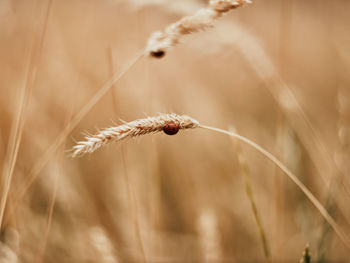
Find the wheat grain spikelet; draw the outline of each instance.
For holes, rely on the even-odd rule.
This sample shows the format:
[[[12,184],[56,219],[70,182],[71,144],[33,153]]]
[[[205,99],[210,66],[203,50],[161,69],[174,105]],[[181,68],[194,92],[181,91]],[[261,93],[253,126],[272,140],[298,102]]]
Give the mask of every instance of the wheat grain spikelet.
[[[179,125],[179,129],[186,129],[195,128],[199,126],[199,122],[196,120],[186,115],[178,115],[173,113],[171,114],[163,114],[158,116],[152,117],[148,117],[143,119],[139,119],[114,127],[110,127],[102,130],[98,133],[94,135],[89,135],[84,138],[87,140],[78,142],[72,149],[73,153],[72,156],[74,157],[81,156],[87,153],[91,153],[95,151],[101,147],[109,143],[148,134],[162,131],[165,125],[169,123],[176,123]]]
[[[195,14],[191,16],[187,16],[172,24],[166,27],[164,31],[158,31],[153,33],[149,39],[147,45],[146,49],[146,53],[153,57],[160,58],[164,56],[167,49],[179,43],[181,36],[204,30],[212,26],[213,21],[221,17],[225,13],[231,10],[242,6],[251,2],[250,0],[210,0],[207,8],[203,8],[198,10]]]

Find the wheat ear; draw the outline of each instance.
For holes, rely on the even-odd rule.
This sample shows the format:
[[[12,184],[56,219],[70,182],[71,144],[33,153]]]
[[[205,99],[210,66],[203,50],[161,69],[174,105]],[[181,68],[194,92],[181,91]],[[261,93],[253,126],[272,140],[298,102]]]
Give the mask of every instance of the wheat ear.
[[[199,124],[198,121],[186,115],[178,115],[173,113],[171,114],[164,114],[159,116],[140,119],[115,127],[111,127],[100,131],[98,134],[86,137],[86,141],[80,141],[73,148],[73,157],[93,152],[99,148],[111,142],[116,142],[125,139],[162,131],[167,124],[174,123],[177,125],[178,129],[188,129],[200,127],[206,129],[231,136],[249,145],[266,157],[281,169],[305,195],[318,210],[323,217],[332,228],[346,247],[350,250],[350,239],[318,200],[304,184],[280,161],[273,155],[256,143],[236,133],[209,126]]]
[[[231,10],[252,2],[249,0],[210,0],[208,7],[200,9],[193,15],[184,17],[178,21],[172,24],[167,27],[162,31],[158,31],[153,33],[149,39],[147,45],[146,49],[146,53],[153,57],[160,58],[164,56],[167,49],[178,44],[182,36],[185,35],[204,30],[212,26],[213,22],[224,14]]]
[[[195,128],[199,126],[199,122],[192,118],[188,116],[184,115],[178,115],[173,113],[171,114],[165,114],[154,117],[149,117],[142,119],[135,120],[131,122],[125,123],[119,126],[107,128],[102,130],[98,133],[94,135],[85,137],[86,141],[82,141],[78,142],[76,146],[73,147],[73,157],[80,156],[87,153],[91,153],[95,151],[101,147],[109,143],[119,141],[125,139],[162,131],[165,125],[169,123],[173,123],[178,124],[178,129],[186,129]]]

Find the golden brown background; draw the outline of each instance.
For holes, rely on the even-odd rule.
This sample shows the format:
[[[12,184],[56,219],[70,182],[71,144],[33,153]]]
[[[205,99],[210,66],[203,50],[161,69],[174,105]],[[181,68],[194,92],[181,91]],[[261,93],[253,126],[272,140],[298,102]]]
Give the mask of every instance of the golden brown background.
[[[0,262],[265,262],[264,254],[245,188],[237,155],[230,138],[201,129],[180,132],[175,136],[156,134],[111,145],[83,158],[72,159],[67,151],[74,145],[74,141],[83,139],[83,132],[95,133],[97,129],[110,126],[122,119],[127,121],[168,112],[190,115],[205,124],[226,129],[232,124],[243,135],[255,141],[277,156],[306,184],[346,232],[350,233],[349,223],[350,215],[349,147],[350,125],[350,0],[256,0],[253,4],[234,10],[215,24],[215,28],[183,38],[182,44],[171,49],[163,59],[141,58],[85,116],[66,138],[61,136],[74,116],[94,95],[113,74],[119,72],[146,44],[150,34],[205,6],[207,1],[191,0],[136,1],[132,0],[0,0],[0,139],[1,199],[3,203],[8,192],[1,230]],[[307,243],[309,243],[313,262],[347,262],[350,253],[298,188],[269,161],[251,148],[242,145],[250,169],[253,191],[270,249],[272,262],[298,262]],[[56,138],[65,138],[60,145]]]

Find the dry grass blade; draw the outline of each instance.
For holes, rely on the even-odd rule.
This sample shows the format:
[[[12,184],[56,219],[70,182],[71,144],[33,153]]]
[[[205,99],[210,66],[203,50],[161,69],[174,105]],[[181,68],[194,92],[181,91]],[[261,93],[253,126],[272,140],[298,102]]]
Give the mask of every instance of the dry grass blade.
[[[45,253],[48,238],[50,230],[52,223],[53,215],[55,204],[57,194],[58,184],[59,175],[57,172],[54,179],[53,188],[49,202],[49,203],[46,220],[46,224],[43,238],[42,243],[39,248],[39,249],[36,262],[39,263],[43,262],[43,260]]]
[[[11,137],[9,141],[8,151],[5,162],[3,172],[3,177],[5,181],[4,185],[3,194],[1,198],[0,211],[0,230],[2,227],[4,214],[7,200],[9,192],[11,186],[12,178],[17,158],[20,144],[22,136],[24,121],[24,112],[26,108],[29,98],[28,77],[27,75],[26,81],[21,92],[21,96],[20,100],[19,107],[16,118],[14,120],[12,130]],[[28,73],[30,69],[29,67]]]
[[[194,128],[198,127],[199,123],[194,119],[188,116],[184,115],[181,116],[173,113],[171,114],[165,114],[155,117],[149,117],[144,119],[140,119],[130,122],[124,124],[116,127],[112,127],[101,130],[98,134],[91,136],[87,136],[85,141],[81,141],[76,144],[72,149],[73,153],[73,157],[80,156],[87,153],[91,153],[95,151],[101,147],[109,143],[119,141],[124,139],[131,138],[138,136],[162,131],[165,125],[171,123],[178,124],[178,129],[185,129]]]
[[[138,207],[137,200],[133,185],[131,182],[130,174],[129,174],[126,157],[126,150],[123,146],[121,149],[122,155],[122,160],[124,168],[124,173],[125,179],[127,186],[127,191],[128,201],[130,208],[131,212],[131,216],[133,220],[135,228],[135,233],[138,241],[142,256],[142,262],[147,263],[146,255],[141,233],[139,220],[138,213]]]
[[[164,56],[167,49],[174,46],[180,42],[182,36],[190,34],[195,32],[202,31],[212,26],[213,21],[219,18],[224,14],[231,10],[242,6],[251,2],[250,0],[210,0],[207,8],[203,8],[197,11],[194,15],[185,17],[177,22],[170,25],[163,31],[158,31],[153,33],[149,39],[147,44],[146,53],[153,57],[160,58]]]
[[[55,154],[59,147],[63,145],[66,139],[69,134],[79,123],[84,117],[93,107],[113,86],[117,81],[129,71],[132,67],[143,55],[143,53],[139,53],[118,73],[108,80],[104,85],[84,106],[72,119],[68,125],[66,125],[62,132],[58,136],[54,142],[47,150],[43,155],[41,159],[39,159],[30,171],[28,175],[28,178],[19,196],[21,198],[23,197],[35,179],[38,174],[43,168],[50,159]]]
[[[7,158],[3,171],[3,178],[5,178],[5,187],[3,190],[4,194],[1,199],[0,210],[0,229],[2,228],[5,209],[8,196],[17,159],[18,153],[22,138],[25,119],[25,115],[29,102],[32,88],[35,81],[37,69],[37,64],[40,59],[47,28],[50,12],[52,5],[52,0],[50,0],[47,5],[41,31],[36,40],[36,36],[33,36],[29,48],[29,54],[27,62],[27,69],[25,75],[25,82],[24,82],[20,97],[19,107],[16,118],[14,120],[13,125],[13,129],[9,143]],[[33,13],[33,18],[37,14]]]
[[[250,170],[247,162],[243,153],[243,151],[238,141],[233,139],[232,137],[233,146],[234,144],[237,154],[238,160],[240,164],[241,168],[241,172],[244,180],[245,185],[245,189],[251,205],[252,210],[259,233],[264,253],[266,260],[267,263],[271,262],[269,248],[267,240],[263,226],[260,217],[257,206],[255,200],[251,183],[250,176]],[[235,129],[233,127],[229,127],[231,132],[235,132]]]
[[[289,122],[298,135],[302,135],[308,138],[303,141],[306,146],[309,145],[308,150],[315,149],[322,155],[326,164],[339,174],[341,173],[329,149],[323,143],[322,137],[312,123],[293,91],[280,75],[268,55],[266,51],[255,36],[241,26],[233,24],[229,27],[234,29],[235,34],[237,34],[234,44],[238,48],[258,77],[264,82],[266,87],[282,110],[286,115]],[[301,121],[301,129],[294,124],[291,118],[293,114],[297,114]],[[320,174],[323,180],[328,183],[326,177],[320,170]],[[311,158],[315,158],[316,154],[310,154]]]

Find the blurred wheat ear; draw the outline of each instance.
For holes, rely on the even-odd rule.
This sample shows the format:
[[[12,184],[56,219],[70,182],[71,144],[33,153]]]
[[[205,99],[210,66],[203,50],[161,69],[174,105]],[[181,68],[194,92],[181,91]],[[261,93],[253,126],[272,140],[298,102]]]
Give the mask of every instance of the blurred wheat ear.
[[[309,245],[307,244],[303,252],[303,255],[299,262],[302,263],[311,263],[311,255],[309,249]]]
[[[161,58],[166,54],[166,50],[175,45],[178,44],[183,36],[186,35],[205,30],[210,27],[212,27],[212,23],[217,19],[221,17],[226,13],[233,9],[244,6],[244,5],[252,2],[249,0],[210,0],[208,6],[208,7],[200,9],[194,14],[191,16],[184,17],[178,21],[172,24],[167,27],[162,31],[158,31],[153,33],[149,39],[147,45],[146,49],[146,53],[152,57],[157,58]]]
[[[135,120],[116,127],[112,127],[102,130],[95,135],[85,137],[86,140],[78,142],[72,149],[73,154],[71,155],[74,157],[83,155],[87,153],[91,153],[103,146],[112,142],[116,142],[125,139],[162,131],[168,123],[176,123],[179,129],[192,129],[198,127],[224,134],[231,136],[249,145],[266,157],[281,169],[297,186],[306,196],[319,211],[324,218],[332,228],[346,247],[350,250],[350,242],[349,238],[319,201],[302,182],[298,179],[296,175],[289,170],[286,166],[273,155],[256,143],[241,135],[214,127],[202,125],[196,120],[186,115],[178,115],[173,113],[171,114],[165,114],[158,116]]]

